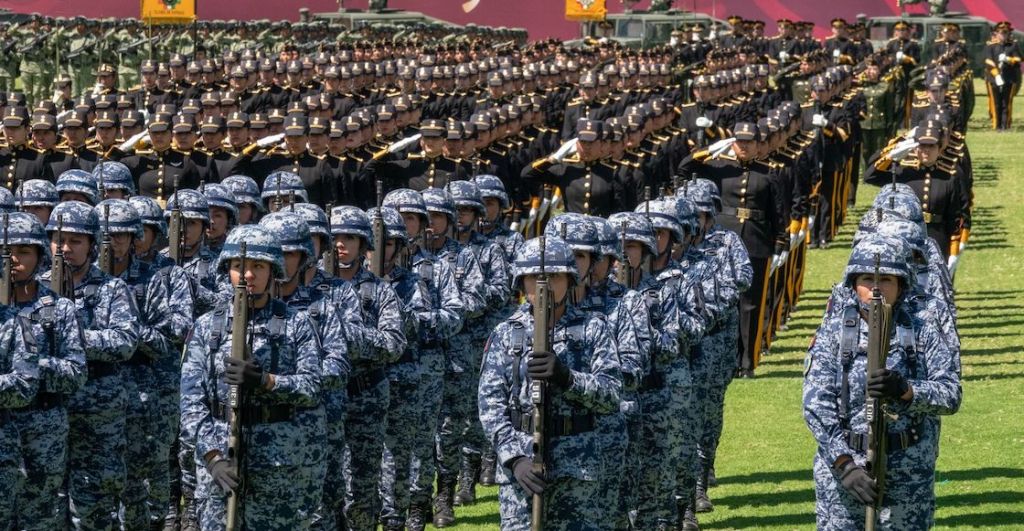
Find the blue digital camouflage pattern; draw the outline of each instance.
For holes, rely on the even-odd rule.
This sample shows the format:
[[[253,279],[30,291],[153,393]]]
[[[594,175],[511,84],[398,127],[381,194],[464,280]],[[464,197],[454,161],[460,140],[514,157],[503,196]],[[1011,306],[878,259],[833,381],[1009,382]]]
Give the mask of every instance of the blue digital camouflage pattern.
[[[236,204],[249,204],[255,207],[259,213],[264,211],[264,206],[261,200],[261,194],[259,185],[255,180],[248,176],[242,175],[232,175],[222,180],[221,184],[225,186],[230,190],[234,197]]]
[[[304,202],[309,202],[308,194],[300,176],[291,172],[279,171],[270,174],[264,181],[261,196],[265,206],[273,202],[274,198],[279,196],[286,199],[293,195]]]
[[[36,179],[32,179],[24,182],[17,188],[14,195],[19,206],[43,206],[54,207],[59,200],[56,188],[54,184],[48,180]]]
[[[57,191],[58,197],[62,198],[64,193],[76,193],[84,196],[90,206],[95,205],[98,201],[98,187],[96,179],[92,174],[84,170],[78,169],[72,169],[64,172],[58,177],[55,186]]]
[[[39,385],[39,352],[35,349],[29,349],[25,343],[21,322],[17,318],[17,309],[9,306],[0,306],[0,487],[6,495],[0,499],[0,521],[10,524],[15,522],[17,499],[23,479],[21,470],[22,464],[21,440],[16,425],[10,421],[11,411],[31,405],[36,395]]]
[[[136,192],[134,181],[130,169],[122,163],[115,161],[101,161],[91,172],[94,179],[98,185],[101,185],[104,190],[121,190],[129,196],[134,196]]]

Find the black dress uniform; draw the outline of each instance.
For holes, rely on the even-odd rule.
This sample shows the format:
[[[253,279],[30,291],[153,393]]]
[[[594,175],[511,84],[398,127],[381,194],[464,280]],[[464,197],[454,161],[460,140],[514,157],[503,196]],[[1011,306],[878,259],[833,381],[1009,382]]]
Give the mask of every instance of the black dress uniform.
[[[394,154],[366,162],[364,178],[369,180],[368,184],[374,184],[377,177],[383,181],[385,191],[401,188],[409,188],[419,191],[429,188],[444,188],[450,181],[467,180],[470,176],[460,161],[443,156],[429,156],[422,152],[412,153],[400,160],[393,160]],[[444,121],[429,118],[422,123],[420,131],[424,138],[444,138],[448,132]]]
[[[201,179],[201,171],[187,154],[172,148],[160,152],[149,149],[136,151],[134,155],[121,160],[131,171],[136,182],[139,194],[156,200],[163,206],[168,198],[172,195],[175,185],[179,188],[198,188]]]
[[[988,89],[990,105],[989,110],[993,128],[997,130],[1009,129],[1012,124],[1012,101],[1020,88],[1021,80],[1021,54],[1017,44],[1010,35],[1008,25],[1001,27],[997,26],[996,31],[1003,31],[1004,27],[1006,32],[1001,43],[995,39],[987,43],[983,55],[986,68],[985,79]]]
[[[722,204],[721,213],[716,219],[724,228],[733,231],[740,236],[748,252],[754,272],[751,287],[740,296],[740,314],[739,369],[742,375],[752,376],[760,353],[760,327],[763,321],[762,301],[765,295],[768,270],[773,254],[778,254],[788,246],[787,221],[784,217],[786,197],[770,167],[759,161],[741,162],[727,155],[709,160],[707,149],[695,152],[682,161],[678,169],[679,174],[688,177],[694,173],[709,179],[719,187]],[[739,140],[752,140],[757,138],[757,126],[750,123],[739,123],[733,135]]]
[[[284,171],[296,174],[301,178],[309,196],[309,202],[324,207],[326,202],[337,195],[333,173],[325,164],[323,158],[313,155],[306,149],[296,155],[284,148],[276,147],[263,154],[254,157],[252,163],[253,173],[252,177],[262,186],[263,181],[271,174],[278,171]],[[306,119],[301,116],[291,116],[286,121],[285,136],[306,136],[308,129]]]

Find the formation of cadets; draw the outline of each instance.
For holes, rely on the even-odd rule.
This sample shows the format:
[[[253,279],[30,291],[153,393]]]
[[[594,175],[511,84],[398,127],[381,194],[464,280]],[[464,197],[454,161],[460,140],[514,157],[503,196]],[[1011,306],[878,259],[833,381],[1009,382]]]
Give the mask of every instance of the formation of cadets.
[[[798,303],[809,249],[828,246],[849,214],[860,176],[883,190],[860,223],[849,265],[808,356],[804,407],[819,446],[815,469],[821,528],[847,529],[874,500],[872,479],[864,470],[864,388],[904,409],[891,437],[905,454],[889,465],[894,478],[882,499],[900,530],[930,525],[939,414],[952,413],[960,402],[952,278],[971,231],[972,171],[964,134],[973,96],[966,48],[955,38],[927,65],[922,91],[909,83],[921,49],[902,32],[876,53],[857,45],[841,19],[822,45],[802,25],[780,20],[780,35],[763,39],[756,24],[738,20],[733,34],[697,38],[639,52],[596,41],[572,50],[554,41],[522,42],[482,30],[461,43],[398,33],[336,43],[327,27],[300,34],[280,24],[281,49],[249,44],[250,25],[237,25],[241,39],[195,61],[173,49],[138,66],[140,86],[121,91],[121,66],[100,62],[89,79],[41,96],[30,84],[4,94],[0,181],[5,279],[0,301],[0,484],[0,524],[14,529],[224,529],[229,518],[251,529],[420,529],[453,525],[456,507],[474,504],[476,484],[499,485],[502,529],[528,529],[538,516],[546,529],[698,529],[697,513],[709,511],[726,388],[734,377],[749,378]],[[897,304],[898,366],[866,379],[849,313],[869,282],[867,258],[880,256],[887,299]],[[995,54],[989,91],[1020,85],[1019,55]],[[548,286],[548,352],[534,347],[535,301],[541,280]],[[544,426],[535,426],[533,381],[547,382]],[[546,432],[544,455],[534,455],[533,432]],[[95,37],[94,22],[75,20],[77,28]],[[232,355],[240,332],[248,356]],[[236,433],[234,415],[248,420]]]

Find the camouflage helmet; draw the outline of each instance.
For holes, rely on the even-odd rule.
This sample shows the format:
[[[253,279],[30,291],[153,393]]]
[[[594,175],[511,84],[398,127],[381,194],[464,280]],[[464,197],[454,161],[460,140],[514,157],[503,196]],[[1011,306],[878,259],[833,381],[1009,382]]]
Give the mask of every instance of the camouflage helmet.
[[[54,184],[46,180],[38,179],[34,179],[22,182],[18,187],[15,193],[16,202],[20,207],[25,206],[35,207],[39,206],[54,207],[59,201],[57,190]]]
[[[333,208],[330,214],[330,229],[332,236],[345,234],[358,236],[364,239],[369,250],[374,250],[374,244],[370,220],[366,213],[357,207],[345,205]]]
[[[448,191],[438,188],[427,188],[421,192],[427,212],[435,212],[444,214],[449,217],[449,222],[454,224],[457,218],[457,216],[454,199]]]
[[[586,215],[575,213],[563,213],[551,219],[545,229],[545,234],[564,240],[573,251],[582,251],[592,253],[598,253],[600,245],[600,239],[597,229]]]
[[[905,195],[911,197],[916,197],[916,193],[912,187],[905,183],[890,183],[884,185],[881,187],[873,200],[873,206],[878,207],[888,207],[889,196],[894,195]]]
[[[653,223],[643,214],[632,212],[620,212],[609,217],[608,220],[616,234],[618,241],[618,245],[621,249],[627,242],[634,241],[638,242],[644,245],[651,254],[657,255],[657,242],[655,238]]]
[[[408,213],[418,214],[427,219],[428,215],[424,199],[421,193],[408,188],[402,188],[393,190],[386,195],[383,201],[383,206],[393,207],[399,212],[403,214]]]
[[[676,190],[676,196],[684,196],[692,201],[697,211],[714,216],[720,207],[721,201],[717,194],[717,188],[714,183],[707,179],[699,178],[698,179],[687,181],[684,186]]]
[[[858,275],[865,274],[873,274],[875,270],[875,258],[878,257],[878,271],[880,275],[893,275],[910,283],[914,282],[908,261],[909,247],[905,242],[890,237],[879,235],[869,235],[855,245],[850,257],[844,273],[845,284],[852,287]]]
[[[384,222],[387,239],[397,239],[403,243],[407,243],[409,238],[406,229],[405,223],[400,212],[392,207],[384,206],[379,209]],[[375,217],[378,209],[375,207],[367,211],[368,216],[372,221]]]
[[[0,237],[6,236],[6,244],[11,245],[32,245],[40,248],[40,262],[37,266],[37,272],[50,268],[51,258],[50,241],[44,228],[35,215],[22,212],[3,213],[6,218],[6,231],[2,233]]]
[[[323,237],[325,241],[331,238],[328,225],[328,221],[326,213],[317,205],[310,203],[299,203],[294,206],[294,212],[300,215],[306,222],[312,235],[318,235]]]
[[[85,196],[91,206],[97,204],[98,189],[96,180],[94,176],[86,171],[78,169],[72,169],[64,172],[58,177],[55,187],[59,197],[65,193],[77,193]]]
[[[5,212],[9,213],[17,211],[13,194],[6,188],[0,187],[0,213]]]
[[[250,177],[242,175],[231,175],[220,182],[230,190],[234,197],[236,204],[248,204],[253,205],[260,213],[265,210],[261,198],[260,188],[256,181]]]
[[[159,235],[167,236],[167,223],[164,217],[164,211],[154,199],[143,196],[131,196],[128,201],[139,215],[142,226],[150,225],[156,228]]]
[[[228,235],[217,261],[217,270],[222,273],[227,272],[231,259],[241,258],[241,244],[246,244],[246,259],[267,262],[271,265],[274,277],[280,279],[285,277],[284,261],[281,245],[275,234],[264,227],[256,225],[244,225],[233,228]]]
[[[456,209],[461,208],[471,208],[481,215],[485,212],[480,191],[477,185],[471,181],[452,181],[446,185],[445,189],[451,196],[454,202]]]
[[[144,236],[142,221],[138,212],[129,201],[122,199],[107,199],[99,203],[94,209],[102,231],[112,234],[127,233],[132,234],[134,238],[141,240]]]
[[[229,227],[238,223],[238,210],[234,195],[228,187],[222,184],[214,183],[204,184],[201,191],[207,200],[209,207],[217,207],[225,209],[229,215]]]
[[[674,203],[677,219],[684,235],[692,236],[697,234],[700,223],[698,217],[698,211],[694,202],[686,196],[678,196],[664,199]]]
[[[658,199],[640,203],[633,211],[649,217],[652,225],[655,230],[661,229],[668,230],[674,237],[676,242],[682,242],[684,237],[683,231],[678,218],[675,204],[665,199]]]
[[[927,233],[920,225],[906,220],[898,219],[887,219],[879,223],[875,233],[879,235],[894,238],[900,238],[906,241],[913,251],[920,257],[927,260],[928,254]]]
[[[99,220],[92,206],[76,201],[60,202],[53,210],[46,227],[47,233],[56,232],[59,226],[64,233],[84,234],[93,237],[94,244],[99,238]]]
[[[182,217],[186,219],[197,219],[202,221],[207,224],[210,224],[209,211],[209,204],[205,195],[195,190],[189,189],[182,189],[173,194],[168,201],[164,214],[165,219],[170,219],[173,212],[179,205]]]
[[[599,247],[599,251],[602,256],[612,256],[617,257],[619,254],[619,245],[615,230],[607,219],[595,216],[588,216],[588,218],[594,226],[598,233]]]
[[[292,172],[278,171],[270,174],[264,181],[261,197],[264,201],[273,200],[279,193],[283,197],[289,197],[293,195],[302,199],[302,202],[309,202],[308,195],[300,176]]]
[[[258,225],[271,233],[280,246],[282,253],[297,251],[304,253],[305,258],[299,269],[304,270],[317,262],[318,258],[315,253],[310,230],[308,225],[299,213],[285,210],[269,214],[261,219]]]
[[[510,207],[510,200],[503,183],[500,178],[494,175],[486,174],[481,174],[473,178],[473,183],[474,181],[479,189],[481,200],[491,197],[499,199],[502,211]]]
[[[578,276],[575,258],[572,250],[566,242],[559,237],[544,236],[543,273],[548,274],[564,273],[570,275],[571,280],[578,281]],[[517,285],[525,276],[541,274],[541,251],[540,246],[541,238],[534,238],[525,242],[516,254],[513,266],[513,285]]]
[[[129,168],[121,162],[113,161],[103,161],[92,170],[92,174],[97,183],[107,190],[124,190],[127,195],[131,196],[135,195],[136,191],[133,177]]]

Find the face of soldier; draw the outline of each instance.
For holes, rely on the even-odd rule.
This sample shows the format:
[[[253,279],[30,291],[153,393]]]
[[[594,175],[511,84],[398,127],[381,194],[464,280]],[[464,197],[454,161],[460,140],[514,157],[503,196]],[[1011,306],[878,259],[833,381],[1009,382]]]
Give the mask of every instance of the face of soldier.
[[[26,205],[22,207],[23,211],[34,215],[44,227],[48,222],[52,208],[48,206],[34,206]]]
[[[737,140],[732,147],[734,153],[737,159],[743,162],[751,160],[757,155],[757,151],[758,143],[753,140]]]
[[[569,288],[569,275],[565,273],[548,274],[548,287],[551,293],[551,298],[552,302],[558,305],[564,301]],[[528,275],[523,277],[524,289],[527,298],[530,303],[534,303],[536,292],[536,288],[539,275]]]
[[[488,221],[493,222],[498,219],[501,211],[501,204],[499,198],[487,197],[483,199],[485,209],[485,219]]]
[[[577,270],[581,276],[586,276],[591,269],[592,263],[592,256],[590,252],[584,251],[574,251],[574,256],[577,267]]]
[[[937,161],[941,150],[939,144],[933,144],[931,145],[920,145],[915,149],[918,160],[924,166],[931,166]]]
[[[625,257],[628,262],[630,267],[635,268],[640,267],[644,257],[645,247],[641,242],[633,241],[627,241],[625,247]]]
[[[180,150],[187,151],[193,150],[198,136],[193,132],[180,132],[178,133],[173,133],[173,139],[175,147]]]
[[[142,240],[135,240],[135,249],[136,255],[141,257],[147,255],[156,239],[156,230],[152,227],[148,225],[143,225],[143,236]]]
[[[210,206],[210,223],[206,231],[207,239],[216,240],[226,235],[228,228],[229,217],[227,209],[220,207]]]
[[[122,262],[129,256],[134,238],[133,233],[115,233],[111,235],[111,246],[115,260],[118,262]]]
[[[393,265],[394,259],[399,248],[398,240],[394,238],[388,238],[384,248],[384,263],[388,265]],[[379,251],[379,247],[377,250],[372,250],[367,252],[368,259],[372,260],[373,254]]]
[[[884,301],[890,304],[894,303],[900,295],[901,288],[900,287],[899,278],[893,275],[879,275],[878,287]],[[857,295],[861,302],[866,304],[870,302],[875,285],[874,274],[865,274],[857,275],[855,284]]]
[[[350,263],[362,256],[362,239],[358,236],[347,234],[334,235],[334,243],[338,261],[345,263]]]
[[[187,219],[185,225],[185,235],[184,237],[185,247],[191,249],[197,247],[201,240],[205,231],[205,222],[198,219]]]
[[[4,126],[3,128],[4,134],[9,144],[15,146],[23,145],[28,140],[28,131],[26,127],[22,126]]]
[[[62,242],[63,244],[62,249],[66,263],[76,268],[85,264],[88,260],[92,245],[92,238],[86,234],[68,233],[64,233]],[[51,235],[51,253],[56,254],[58,250],[58,238],[57,233],[55,230]]]
[[[307,136],[303,135],[297,135],[295,136],[286,136],[285,141],[289,152],[293,154],[299,154],[306,150],[307,140],[308,142]]]
[[[449,219],[447,214],[439,212],[429,212],[430,229],[434,235],[443,236],[447,234],[449,226]]]
[[[458,223],[460,231],[476,230],[477,211],[470,207],[460,207],[457,209],[458,213]]]
[[[307,144],[309,150],[315,154],[320,155],[327,152],[328,146],[328,136],[325,134],[312,134],[308,136]]]
[[[101,85],[106,89],[113,89],[115,85],[116,79],[113,75],[106,74],[97,76],[97,83]]]
[[[34,277],[39,260],[40,251],[38,247],[33,245],[12,245],[11,250],[13,277],[14,282],[25,282]]]
[[[300,266],[305,258],[305,253],[300,251],[284,251],[285,277],[292,278],[296,276]]]
[[[56,132],[49,129],[43,130],[33,130],[32,135],[33,141],[37,149],[44,150],[48,150],[54,148],[56,144],[57,138]]]
[[[64,134],[70,147],[79,147],[85,144],[87,133],[86,129],[82,127],[64,127]]]
[[[241,148],[247,144],[249,136],[249,130],[241,127],[235,127],[233,128],[227,128],[227,135],[231,145],[236,148]]]
[[[242,260],[239,258],[235,258],[230,261],[229,275],[232,286],[237,286],[244,275],[248,288],[248,293],[255,295],[262,295],[268,291],[272,270],[271,263],[260,260],[255,260],[249,259],[245,260],[245,271],[242,270]]]
[[[206,132],[201,135],[204,145],[207,150],[213,150],[221,147],[224,139],[224,133],[219,131],[217,132]]]

